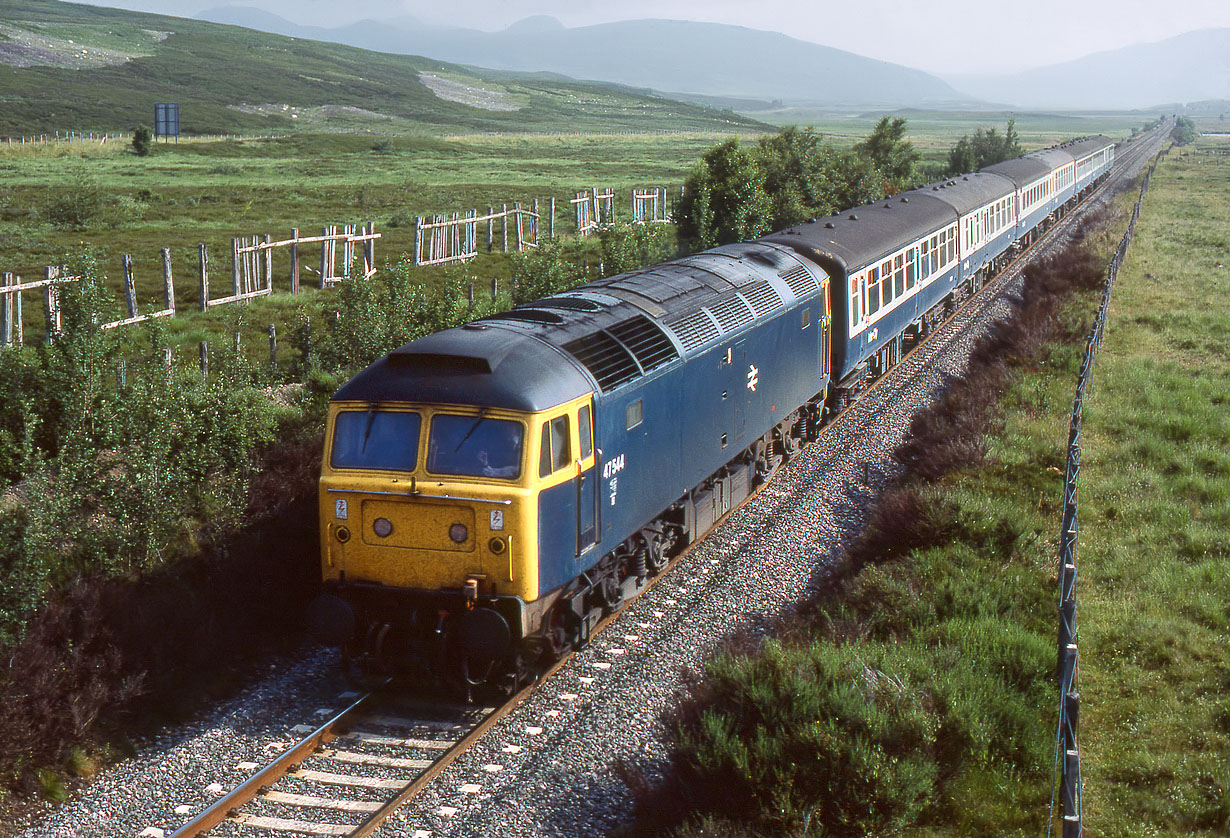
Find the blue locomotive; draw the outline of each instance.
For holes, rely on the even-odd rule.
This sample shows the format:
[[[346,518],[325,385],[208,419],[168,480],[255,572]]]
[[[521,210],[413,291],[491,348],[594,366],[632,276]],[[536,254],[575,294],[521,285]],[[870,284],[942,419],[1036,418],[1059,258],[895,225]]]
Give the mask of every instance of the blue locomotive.
[[[642,588],[682,547],[699,538],[819,433],[822,425],[945,319],[946,313],[1110,171],[1115,144],[1103,136],[1032,154],[743,243],[718,248],[596,282],[412,342],[386,355],[343,385],[331,401],[320,485],[321,563],[325,591],[312,607],[313,629],[365,672],[427,671],[467,684],[514,688],[547,660],[585,643],[601,619]]]

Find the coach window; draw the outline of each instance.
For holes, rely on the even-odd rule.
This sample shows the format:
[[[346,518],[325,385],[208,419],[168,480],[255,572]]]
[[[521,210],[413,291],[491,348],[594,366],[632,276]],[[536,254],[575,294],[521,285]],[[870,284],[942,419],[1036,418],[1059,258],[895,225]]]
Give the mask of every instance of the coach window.
[[[894,259],[894,297],[899,297],[903,295],[905,291],[905,281],[904,256],[899,254]]]
[[[915,285],[915,252],[912,247],[906,254],[905,280],[907,289],[913,289]]]
[[[863,295],[860,285],[864,277],[858,276],[851,279],[851,300],[850,317],[852,325],[858,325],[864,318],[862,307]]]
[[[869,317],[877,312],[880,306],[880,301],[879,268],[871,268],[868,272],[868,277],[866,286],[867,292],[867,303],[866,308],[867,316]]]
[[[921,280],[926,281],[930,274],[930,244],[929,240],[925,240],[921,243],[920,254],[920,258]]]
[[[892,279],[893,261],[891,258],[882,263],[880,270],[881,274],[881,284],[880,303],[882,307],[888,306],[893,298],[893,283]]]
[[[543,423],[540,457],[540,477],[546,477],[571,463],[568,415],[555,418]]]

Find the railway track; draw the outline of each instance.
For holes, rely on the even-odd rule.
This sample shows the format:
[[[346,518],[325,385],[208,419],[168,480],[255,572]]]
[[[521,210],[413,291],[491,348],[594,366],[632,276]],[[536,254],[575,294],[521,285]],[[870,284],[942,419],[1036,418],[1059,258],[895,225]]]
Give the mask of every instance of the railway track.
[[[532,693],[538,683],[528,686],[497,708],[409,700],[384,691],[339,696],[339,704],[347,704],[317,727],[300,725],[292,730],[303,737],[175,832],[169,838],[285,834],[359,837],[372,834],[387,817],[407,802]],[[952,313],[945,325],[974,300],[988,297],[1035,256],[1046,251],[1080,219],[1084,212],[1070,212]],[[1080,207],[1087,207],[1128,173],[1142,157],[1154,153],[1164,134],[1143,138],[1124,152],[1111,175]],[[692,552],[693,544],[673,559],[667,569],[648,584],[642,594]],[[541,677],[545,681],[570,659],[565,656]],[[616,612],[599,624],[598,634],[622,612]],[[872,390],[892,375],[892,371],[869,385]],[[903,361],[928,342],[924,341],[903,357]],[[840,415],[824,429],[826,433],[840,421]],[[733,510],[717,524],[722,525],[738,509]]]

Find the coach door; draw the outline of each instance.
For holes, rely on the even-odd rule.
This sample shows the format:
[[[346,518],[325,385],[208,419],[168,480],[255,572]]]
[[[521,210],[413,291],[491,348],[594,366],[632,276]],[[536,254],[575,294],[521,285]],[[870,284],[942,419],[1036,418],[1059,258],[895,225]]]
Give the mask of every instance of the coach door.
[[[598,539],[597,512],[598,496],[597,487],[598,481],[597,460],[594,456],[593,423],[592,405],[583,404],[577,414],[578,448],[576,488],[577,500],[577,536],[576,543],[578,556],[594,545]]]

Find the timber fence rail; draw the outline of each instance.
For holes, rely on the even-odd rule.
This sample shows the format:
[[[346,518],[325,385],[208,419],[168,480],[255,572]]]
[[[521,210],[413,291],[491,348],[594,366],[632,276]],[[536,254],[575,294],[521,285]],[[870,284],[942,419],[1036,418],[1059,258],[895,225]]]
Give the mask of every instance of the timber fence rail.
[[[1160,160],[1166,153],[1165,149],[1157,155],[1145,175],[1128,226],[1108,266],[1102,296],[1086,346],[1079,373],[1071,418],[1067,460],[1063,488],[1063,510],[1058,553],[1059,621],[1057,649],[1057,668],[1060,696],[1054,758],[1051,802],[1047,834],[1051,835],[1056,813],[1055,787],[1059,789],[1063,838],[1079,838],[1082,834],[1082,789],[1079,741],[1077,736],[1080,699],[1078,690],[1079,660],[1076,623],[1076,594],[1078,539],[1078,482],[1081,454],[1081,435],[1084,401],[1091,393],[1094,363],[1103,339],[1112,290],[1131,242],[1151,178]]]
[[[332,225],[323,227],[320,235],[303,237],[295,227],[287,240],[274,241],[270,235],[232,238],[229,295],[211,299],[210,258],[206,244],[198,244],[199,307],[201,311],[273,294],[275,290],[273,252],[281,247],[288,251],[288,280],[285,290],[292,294],[301,292],[301,272],[315,274],[314,286],[322,289],[351,277],[368,279],[375,274],[375,241],[381,237],[375,230],[374,221],[361,225]],[[52,342],[61,329],[59,294],[63,284],[80,281],[82,277],[65,273],[62,266],[47,266],[40,280],[26,281],[11,272],[0,273],[0,348],[24,345],[23,293],[41,291],[45,322],[44,341]],[[142,314],[139,310],[132,256],[125,253],[122,258],[123,288],[126,315],[118,320],[100,324],[105,330],[177,315],[171,248],[163,248],[160,252],[162,279],[162,309]],[[319,244],[318,267],[304,263],[301,247]]]
[[[520,203],[488,206],[485,215],[475,209],[427,216],[416,216],[414,262],[416,266],[442,265],[470,261],[480,254],[480,225],[485,225],[486,252],[520,252],[539,246],[541,240],[540,225],[545,218],[547,240],[556,239],[556,197],[544,200],[545,212],[540,212],[540,200],[534,197],[528,207]],[[616,195],[615,189],[595,187],[577,191],[569,202],[572,206],[576,236],[583,238],[617,222]],[[667,187],[634,187],[630,192],[630,221],[636,224],[658,224],[671,222],[670,193]]]

